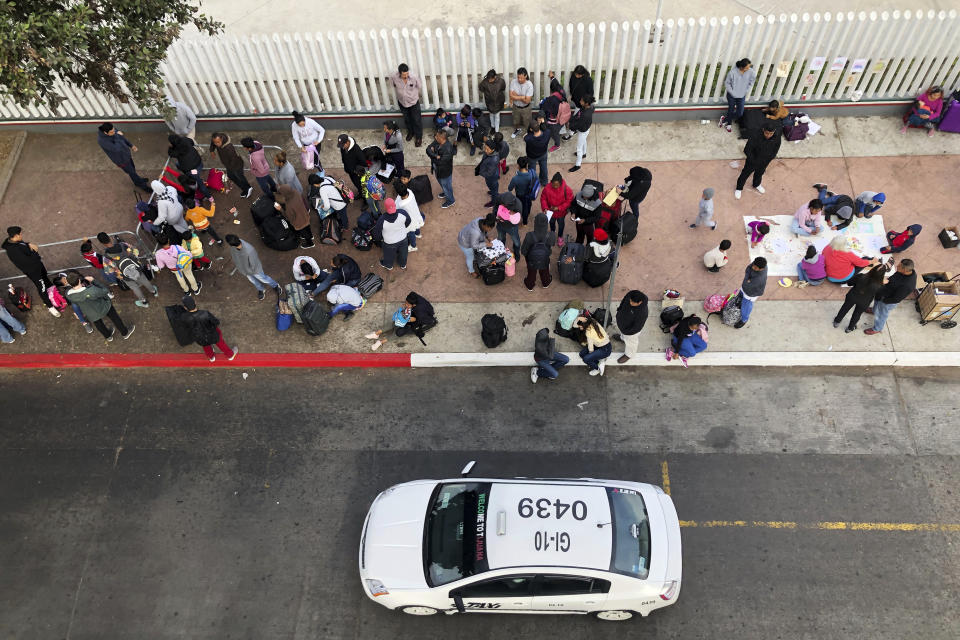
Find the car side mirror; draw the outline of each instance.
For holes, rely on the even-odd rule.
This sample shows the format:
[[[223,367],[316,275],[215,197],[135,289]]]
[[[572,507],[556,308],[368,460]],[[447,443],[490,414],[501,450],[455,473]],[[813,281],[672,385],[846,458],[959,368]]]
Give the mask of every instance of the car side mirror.
[[[476,461],[472,460],[465,465],[461,471],[461,476],[467,476],[472,470],[476,463]]]
[[[453,595],[454,604],[458,612],[463,613],[465,612],[465,607],[461,595],[455,592]]]

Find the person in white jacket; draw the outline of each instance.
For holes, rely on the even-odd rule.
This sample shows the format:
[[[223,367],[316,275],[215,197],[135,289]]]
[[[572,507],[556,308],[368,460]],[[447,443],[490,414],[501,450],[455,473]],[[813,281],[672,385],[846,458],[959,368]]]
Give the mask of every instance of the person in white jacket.
[[[348,321],[353,315],[355,311],[361,309],[366,302],[357,288],[341,284],[331,286],[327,293],[327,300],[332,307],[328,317],[332,318],[339,313],[344,313],[343,321]]]
[[[317,122],[311,118],[306,117],[297,111],[293,111],[292,115],[294,119],[291,129],[294,142],[301,152],[301,161],[305,170],[312,171],[316,168],[322,170],[319,155],[326,130]]]
[[[424,216],[420,210],[413,193],[404,185],[398,180],[395,185],[397,196],[395,203],[398,210],[402,210],[407,212],[411,219],[411,224],[408,229],[407,239],[409,252],[417,251],[416,240],[422,236],[421,229],[425,225],[425,220]]]
[[[322,177],[313,172],[308,178],[309,187],[308,200],[310,207],[314,209],[322,219],[336,213],[341,229],[348,229],[349,225],[347,213],[347,206],[350,202],[339,190],[334,179],[328,176]]]
[[[384,212],[378,219],[372,233],[374,238],[379,238],[382,244],[382,257],[378,264],[388,271],[392,270],[395,261],[399,264],[401,269],[406,270],[408,250],[408,234],[412,226],[412,217],[406,212],[397,208],[396,203],[393,199],[388,198],[383,201],[384,205]]]
[[[151,181],[151,187],[154,193],[158,210],[157,219],[152,223],[158,227],[165,222],[181,233],[187,231],[188,225],[184,218],[184,209],[177,196],[177,192],[172,186],[166,185],[158,180]]]

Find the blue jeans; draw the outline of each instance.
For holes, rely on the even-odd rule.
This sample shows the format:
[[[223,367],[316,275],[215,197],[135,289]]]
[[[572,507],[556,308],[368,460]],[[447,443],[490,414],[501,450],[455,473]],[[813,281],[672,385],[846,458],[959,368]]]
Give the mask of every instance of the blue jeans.
[[[889,304],[878,301],[874,301],[873,310],[874,308],[874,317],[873,330],[878,331],[882,331],[890,313],[898,304]]]
[[[542,360],[536,361],[538,368],[537,372],[539,377],[544,377],[548,379],[556,379],[559,374],[559,370],[569,363],[569,357],[560,352],[556,352],[552,360]]]
[[[742,117],[744,110],[745,102],[745,98],[734,98],[727,92],[726,97],[728,104],[728,111],[727,111],[725,124],[731,125]]]
[[[381,264],[387,268],[392,268],[395,262],[402,268],[406,268],[408,253],[408,242],[406,237],[399,242],[390,244],[386,243],[382,243],[382,255]]]
[[[881,206],[875,206],[872,204],[866,204],[858,200],[856,202],[855,200],[856,214],[859,215],[863,214],[867,217],[871,217]]]
[[[823,283],[825,279],[811,280],[806,274],[802,267],[802,262],[797,264],[797,275],[798,281],[803,281],[807,282],[812,286],[817,286]]]
[[[71,303],[72,310],[77,318],[82,324],[86,324],[87,321],[80,307],[76,303]]]
[[[505,228],[498,223],[498,238],[501,242],[505,242],[507,236],[509,235],[513,242],[513,251],[516,259],[520,254],[521,240],[520,242],[519,230],[518,226],[510,224],[509,227]]]
[[[203,176],[203,168],[202,164],[195,168],[196,174],[191,173],[193,170],[183,172],[191,177],[197,183],[197,190],[206,198],[213,197],[205,182]]]
[[[407,233],[407,239],[408,247],[412,248],[416,248],[416,237],[417,231],[411,231]]]
[[[803,236],[809,236],[813,234],[808,227],[801,227],[799,223],[795,217],[791,223],[791,231],[796,234]],[[823,227],[818,225],[819,230],[823,232]]]
[[[7,343],[13,342],[14,338],[8,329],[8,327],[14,331],[23,334],[26,332],[25,326],[8,311],[4,305],[0,305],[0,342]]]
[[[548,154],[547,153],[537,158],[528,158],[529,163],[528,166],[532,170],[536,165],[538,168],[539,180],[541,185],[546,185],[549,181],[547,173],[548,169],[547,160],[548,162]]]
[[[818,198],[820,199],[824,206],[828,206],[834,204],[839,201],[840,197],[839,195],[827,196],[827,189],[820,189],[818,194]]]
[[[499,192],[499,169],[498,171],[498,175],[491,177],[484,177],[485,181],[491,201],[496,203]]]
[[[274,289],[279,287],[277,282],[269,276],[264,273],[257,273],[259,274],[247,275],[247,277],[251,283],[256,287],[258,291],[264,291],[263,283]]]
[[[612,344],[608,343],[606,346],[595,348],[593,352],[591,352],[585,347],[578,353],[583,361],[591,370],[595,370],[599,368],[598,363],[602,360],[610,356],[612,352]]]
[[[268,198],[273,199],[273,194],[276,190],[276,184],[271,175],[269,175],[262,177],[255,177],[256,180],[262,191]]]
[[[441,194],[446,198],[446,203],[451,205],[455,203],[455,198],[452,183],[452,174],[444,178],[437,178],[437,180],[441,190]]]
[[[329,317],[332,318],[336,315],[340,313],[348,312],[352,312],[357,310],[361,308],[360,306],[356,306],[344,303],[340,303],[335,305],[329,313]]]
[[[464,254],[466,261],[467,268],[469,273],[473,274],[475,272],[474,265],[474,248],[467,248],[463,247],[458,244],[458,246]]]
[[[754,302],[744,297],[743,296],[741,304],[741,322],[746,323],[749,319],[752,312],[754,306]]]
[[[136,170],[133,160],[131,159],[128,164],[124,164],[116,165],[120,168],[130,177],[135,186],[146,191],[150,191],[150,182],[145,178],[139,175]]]

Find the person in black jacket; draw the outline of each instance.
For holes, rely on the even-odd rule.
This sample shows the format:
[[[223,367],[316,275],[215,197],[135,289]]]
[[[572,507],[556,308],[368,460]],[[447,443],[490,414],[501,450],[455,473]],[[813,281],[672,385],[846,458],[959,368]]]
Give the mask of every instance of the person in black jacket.
[[[576,110],[581,104],[582,97],[594,95],[594,84],[588,70],[582,65],[577,65],[574,69],[569,80],[569,97],[572,103],[572,107]],[[570,139],[573,135],[567,132],[563,137],[564,141]]]
[[[202,157],[195,147],[195,142],[191,139],[171,133],[168,137],[170,145],[168,152],[169,156],[176,159],[179,170],[193,178],[196,183],[198,189],[204,197],[212,200],[212,195],[207,186],[203,177],[203,170]]]
[[[543,328],[536,333],[534,349],[534,359],[537,365],[531,368],[531,380],[535,384],[541,376],[549,380],[555,380],[559,374],[559,370],[569,363],[569,358],[563,353],[556,351],[555,339],[550,336],[549,329]]]
[[[615,187],[621,200],[627,200],[634,215],[639,219],[639,206],[646,197],[652,184],[652,174],[647,168],[636,166],[630,169],[629,174],[624,180],[624,185]]]
[[[337,141],[337,145],[340,150],[343,166],[345,171],[353,183],[356,189],[357,198],[361,203],[362,210],[367,210],[366,200],[359,195],[363,192],[360,178],[366,167],[366,158],[363,151],[353,138],[346,134],[339,134]],[[358,168],[362,169],[358,173]]]
[[[614,337],[624,343],[625,347],[624,354],[618,358],[618,363],[623,364],[639,352],[639,335],[648,318],[648,298],[644,293],[638,290],[631,290],[624,297],[618,307],[616,314],[616,324],[620,332]]]
[[[237,153],[235,147],[231,144],[229,136],[225,133],[217,132],[212,135],[209,150],[211,156],[218,157],[224,167],[228,178],[236,184],[242,194],[241,198],[249,198],[253,192],[252,187],[244,176],[244,161]]]
[[[902,259],[896,271],[882,287],[876,293],[873,306],[866,309],[867,313],[875,315],[872,327],[865,329],[864,333],[868,335],[874,335],[882,332],[890,312],[909,295],[916,290],[917,277],[913,261],[909,259]]]
[[[577,229],[576,242],[583,243],[585,239],[589,240],[593,239],[594,226],[600,216],[602,202],[599,194],[594,186],[590,184],[585,184],[575,198],[570,208],[571,215]]]
[[[845,299],[833,322],[835,328],[839,327],[846,313],[853,309],[849,323],[844,332],[849,333],[855,330],[862,314],[869,308],[876,295],[883,285],[886,268],[885,264],[878,264],[870,270],[854,276],[852,288],[847,292]]]
[[[577,132],[576,164],[568,170],[571,172],[578,171],[581,167],[582,160],[587,154],[587,137],[591,128],[594,111],[594,105],[595,99],[592,94],[588,94],[581,97],[579,103],[579,107],[574,113],[569,124],[571,132]]]
[[[496,144],[494,140],[488,139],[483,146],[483,155],[481,160],[475,169],[475,175],[484,178],[490,200],[482,207],[492,207],[497,200],[497,196],[499,192],[499,180],[500,176],[499,155],[496,150]]]
[[[128,174],[135,186],[149,193],[150,189],[149,181],[137,173],[131,154],[139,149],[124,136],[121,131],[117,131],[112,123],[107,122],[98,126],[98,143],[100,147],[112,162]]]
[[[391,317],[389,326],[385,329],[378,329],[364,337],[376,341],[372,346],[372,350],[378,349],[389,340],[382,335],[392,329],[397,337],[413,334],[422,340],[424,333],[434,327],[437,323],[432,305],[427,299],[412,290],[408,294],[395,314]],[[402,317],[405,321],[402,325],[398,324],[397,317]]]
[[[193,297],[188,294],[183,297],[181,302],[183,307],[190,313],[183,318],[190,328],[194,341],[203,348],[205,354],[212,363],[216,360],[213,348],[214,344],[231,361],[238,355],[238,347],[229,347],[225,341],[219,328],[220,320],[207,310],[199,310]]]
[[[444,200],[441,208],[447,209],[455,204],[455,199],[452,182],[453,159],[454,149],[449,140],[452,131],[443,127],[434,133],[434,141],[426,149],[426,153],[432,162],[434,172],[440,188],[440,198]]]
[[[782,138],[776,134],[776,128],[772,123],[768,122],[763,125],[761,130],[748,140],[744,150],[746,157],[745,164],[736,182],[735,198],[740,199],[748,177],[753,174],[752,186],[762,195],[765,191],[761,183],[764,173],[768,165],[776,156],[779,150]]]
[[[42,301],[53,316],[60,317],[60,313],[53,305],[49,298],[48,289],[54,286],[47,274],[47,270],[39,253],[39,249],[37,245],[23,241],[22,236],[22,228],[18,226],[9,226],[7,230],[8,238],[2,242],[2,246],[11,262],[35,285]]]
[[[538,213],[534,219],[534,231],[527,232],[520,247],[520,253],[524,256],[527,266],[527,277],[522,281],[529,291],[533,291],[538,272],[542,288],[548,288],[552,281],[552,277],[550,273],[550,260],[553,246],[556,242],[556,237],[554,233],[549,231],[547,216],[543,213]]]

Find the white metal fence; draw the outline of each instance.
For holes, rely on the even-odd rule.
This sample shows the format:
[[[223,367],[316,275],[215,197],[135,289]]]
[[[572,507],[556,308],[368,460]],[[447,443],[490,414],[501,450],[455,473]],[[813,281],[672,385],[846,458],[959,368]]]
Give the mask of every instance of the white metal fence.
[[[748,100],[824,101],[879,100],[910,97],[933,82],[953,89],[960,80],[960,22],[955,11],[814,14],[674,20],[656,22],[527,25],[483,28],[410,29],[207,38],[177,41],[162,66],[169,94],[192,105],[202,115],[288,114],[294,109],[311,113],[395,111],[394,93],[386,78],[404,61],[423,79],[423,107],[431,109],[479,102],[478,79],[491,67],[511,78],[518,66],[527,67],[540,97],[548,85],[547,71],[556,70],[566,85],[566,76],[577,63],[585,65],[593,76],[599,106],[674,105],[712,104],[724,101],[723,78],[736,59],[746,56],[753,61],[759,77]],[[69,99],[56,111],[0,104],[0,116],[9,119],[60,119],[145,115],[134,104],[123,105],[101,95],[62,86]]]

